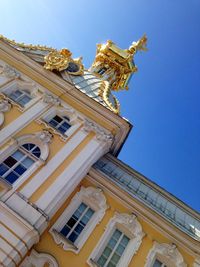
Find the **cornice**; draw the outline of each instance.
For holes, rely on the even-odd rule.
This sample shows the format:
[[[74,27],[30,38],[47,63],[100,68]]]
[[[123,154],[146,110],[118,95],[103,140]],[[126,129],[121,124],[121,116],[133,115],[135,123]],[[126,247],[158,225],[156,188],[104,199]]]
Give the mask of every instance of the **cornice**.
[[[75,88],[75,86],[64,80],[57,75],[51,72],[46,70],[41,66],[37,63],[30,59],[30,58],[4,42],[0,39],[0,57],[8,64],[15,68],[35,81],[44,87],[48,88],[51,91],[58,97],[62,97],[68,103],[70,98],[70,104],[74,107],[78,107],[79,111],[83,113],[86,113],[89,118],[95,121],[99,124],[105,128],[112,131],[115,136],[115,140],[111,149],[112,153],[116,154],[121,147],[128,134],[130,130],[131,126],[128,122],[105,107],[95,101],[91,99],[86,95]]]
[[[200,220],[200,213],[197,212],[182,201],[176,197],[172,194],[168,192],[164,189],[146,177],[142,174],[136,171],[136,170],[129,166],[128,165],[112,155],[108,153],[105,157],[107,159],[117,165],[122,169],[126,171],[127,171],[128,174],[136,176],[139,179],[153,189],[157,191],[167,199],[173,202],[178,205],[191,214],[197,219]]]

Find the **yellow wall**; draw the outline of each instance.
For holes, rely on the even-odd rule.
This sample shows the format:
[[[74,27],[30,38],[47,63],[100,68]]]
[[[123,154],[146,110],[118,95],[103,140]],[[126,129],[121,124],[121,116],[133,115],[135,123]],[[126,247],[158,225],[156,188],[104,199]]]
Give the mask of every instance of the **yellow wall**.
[[[99,225],[97,225],[95,229],[84,245],[78,255],[72,252],[65,251],[55,243],[52,237],[48,232],[50,228],[56,221],[66,208],[70,202],[75,193],[80,190],[81,185],[86,187],[92,185],[85,178],[70,197],[52,219],[48,228],[41,237],[41,241],[34,248],[39,252],[45,252],[50,254],[55,257],[58,262],[60,267],[84,267],[88,266],[86,262],[101,236],[104,234],[104,230],[110,219],[110,218],[114,216],[115,211],[129,213],[131,212],[119,202],[115,200],[112,196],[105,192],[105,194],[108,204],[111,207],[107,210],[103,219]],[[133,257],[129,266],[132,267],[143,267],[145,263],[145,260],[149,251],[153,245],[153,241],[155,240],[160,243],[171,243],[172,241],[167,238],[160,233],[156,230],[150,225],[139,218],[137,220],[141,223],[143,230],[146,234],[140,247],[137,253]],[[186,263],[191,267],[194,260],[193,257],[189,255],[184,251],[182,249],[178,248],[182,254]]]

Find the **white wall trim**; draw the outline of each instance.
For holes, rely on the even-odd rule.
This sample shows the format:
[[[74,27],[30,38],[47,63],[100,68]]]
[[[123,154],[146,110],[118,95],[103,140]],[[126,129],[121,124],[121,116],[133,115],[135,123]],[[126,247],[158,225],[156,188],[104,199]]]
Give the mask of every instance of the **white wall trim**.
[[[81,186],[81,190],[74,196],[66,210],[65,210],[61,216],[49,231],[53,237],[54,241],[59,245],[61,245],[64,250],[68,250],[73,252],[77,254],[83,246],[90,235],[96,226],[102,219],[104,215],[107,208],[106,199],[101,189],[100,188],[88,187],[86,188]],[[61,236],[60,232],[68,220],[70,219],[74,212],[82,202],[84,203],[95,211],[91,219],[86,226],[83,231],[73,245],[68,242],[65,237]]]

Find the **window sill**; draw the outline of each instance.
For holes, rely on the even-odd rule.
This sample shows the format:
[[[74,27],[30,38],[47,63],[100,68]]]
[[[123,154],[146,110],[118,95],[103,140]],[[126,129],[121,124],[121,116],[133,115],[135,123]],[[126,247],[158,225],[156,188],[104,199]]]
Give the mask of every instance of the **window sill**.
[[[50,233],[53,237],[53,238],[56,243],[57,244],[62,246],[62,247],[65,251],[69,250],[75,252],[76,252],[78,251],[78,247],[75,246],[73,242],[72,242],[68,239],[55,229],[52,229],[50,232]]]

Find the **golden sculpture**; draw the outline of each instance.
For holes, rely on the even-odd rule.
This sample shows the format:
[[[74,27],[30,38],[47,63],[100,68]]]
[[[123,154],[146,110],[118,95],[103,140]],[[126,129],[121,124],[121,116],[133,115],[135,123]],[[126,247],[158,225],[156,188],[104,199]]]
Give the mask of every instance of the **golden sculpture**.
[[[133,42],[132,44],[127,51],[129,51],[132,55],[136,53],[138,51],[147,51],[147,36],[145,35],[143,35],[142,38],[140,38],[137,42]]]
[[[105,68],[107,74],[111,89],[115,91],[122,90],[128,90],[128,83],[132,74],[137,71],[137,67],[135,65],[133,61],[134,54],[138,51],[146,51],[147,38],[145,34],[143,37],[136,42],[133,42],[129,49],[122,50],[118,47],[110,40],[107,41],[106,44],[97,44],[97,50],[95,59],[90,69],[92,72],[96,73],[96,75],[101,77],[101,73],[99,76],[98,70],[101,68]],[[115,81],[111,78],[115,76]],[[111,73],[112,70],[112,75]]]
[[[61,51],[57,51],[57,50],[51,52],[46,56],[44,58],[45,63],[44,68],[48,70],[54,70],[61,71],[67,68],[68,66],[71,54],[71,52],[70,51],[66,49],[62,49]]]

